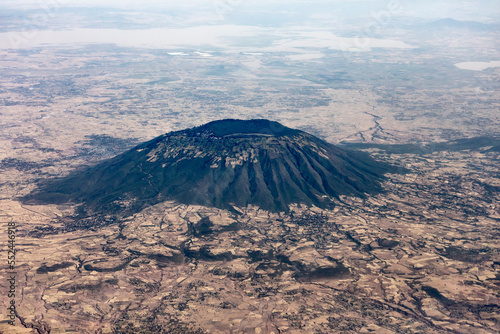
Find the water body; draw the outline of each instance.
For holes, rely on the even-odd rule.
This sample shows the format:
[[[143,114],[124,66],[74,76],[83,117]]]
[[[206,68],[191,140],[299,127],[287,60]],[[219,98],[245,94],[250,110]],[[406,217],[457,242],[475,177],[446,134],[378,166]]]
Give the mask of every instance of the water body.
[[[93,44],[112,44],[122,47],[165,49],[186,48],[200,48],[206,51],[223,49],[232,52],[283,52],[304,53],[303,48],[324,48],[349,51],[368,51],[374,48],[393,48],[406,49],[414,47],[401,41],[371,38],[346,38],[337,36],[328,31],[321,31],[298,27],[274,29],[253,26],[231,25],[210,25],[175,29],[170,28],[126,30],[118,29],[80,29],[55,31],[51,30],[37,30],[0,33],[0,49],[22,49],[47,46],[66,46],[70,47]],[[263,35],[270,37],[259,45],[245,43],[245,40],[260,39]],[[200,54],[200,56],[207,56],[210,54]]]
[[[493,68],[500,67],[500,61],[491,61],[489,62],[464,62],[455,64],[455,66],[461,69],[477,71],[482,71],[489,68]]]

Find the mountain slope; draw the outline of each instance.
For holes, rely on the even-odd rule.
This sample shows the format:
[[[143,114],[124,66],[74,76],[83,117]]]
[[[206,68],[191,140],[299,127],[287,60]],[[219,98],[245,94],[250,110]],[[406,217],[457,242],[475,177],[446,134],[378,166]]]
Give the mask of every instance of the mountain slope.
[[[48,181],[41,185],[38,191],[24,198],[25,201],[48,203],[61,203],[69,201],[79,203],[89,212],[101,211],[130,213],[139,211],[146,206],[169,200],[187,204],[198,204],[222,208],[241,207],[252,204],[271,211],[286,211],[291,203],[301,203],[323,207],[331,204],[331,198],[343,195],[363,196],[367,193],[380,191],[380,182],[386,172],[394,171],[394,167],[376,161],[363,153],[343,150],[304,132],[285,127],[278,123],[265,120],[221,120],[190,129],[165,134],[106,161],[82,171],[77,171],[65,177]]]

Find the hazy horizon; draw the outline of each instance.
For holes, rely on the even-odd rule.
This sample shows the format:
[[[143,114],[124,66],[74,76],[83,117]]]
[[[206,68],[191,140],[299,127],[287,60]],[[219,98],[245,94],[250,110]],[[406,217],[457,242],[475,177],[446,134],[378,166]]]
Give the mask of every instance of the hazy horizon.
[[[43,13],[55,14],[62,8],[114,8],[122,10],[133,10],[137,12],[160,12],[164,10],[187,10],[191,17],[205,17],[214,15],[221,20],[228,19],[240,15],[248,15],[273,10],[273,14],[286,14],[295,16],[299,19],[318,14],[332,14],[339,19],[353,19],[373,16],[382,11],[397,8],[397,16],[429,19],[450,18],[458,20],[471,20],[486,23],[498,22],[500,15],[500,4],[482,0],[456,1],[433,1],[427,0],[416,2],[412,2],[405,0],[391,0],[387,1],[373,0],[335,0],[331,1],[319,0],[308,1],[302,0],[285,1],[276,0],[272,1],[254,0],[201,0],[185,2],[150,0],[144,2],[107,0],[103,1],[86,0],[75,3],[65,0],[23,1],[5,1],[0,4],[0,8],[12,10],[39,10]]]

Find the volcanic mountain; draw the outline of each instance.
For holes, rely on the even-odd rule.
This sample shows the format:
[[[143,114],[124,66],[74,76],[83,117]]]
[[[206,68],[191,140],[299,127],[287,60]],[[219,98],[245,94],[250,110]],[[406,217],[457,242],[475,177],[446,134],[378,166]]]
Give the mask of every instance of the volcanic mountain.
[[[342,195],[364,196],[381,190],[380,183],[385,173],[395,171],[394,167],[376,161],[364,153],[341,149],[305,132],[286,127],[276,122],[265,120],[239,120],[227,119],[208,123],[198,127],[167,133],[115,157],[83,170],[76,171],[65,177],[50,180],[40,185],[37,191],[24,198],[27,202],[58,203],[70,202],[81,203],[86,212],[137,212],[146,206],[169,200],[187,204],[197,204],[229,209],[254,205],[269,211],[287,211],[290,204],[295,203],[325,207],[331,205],[332,199]]]

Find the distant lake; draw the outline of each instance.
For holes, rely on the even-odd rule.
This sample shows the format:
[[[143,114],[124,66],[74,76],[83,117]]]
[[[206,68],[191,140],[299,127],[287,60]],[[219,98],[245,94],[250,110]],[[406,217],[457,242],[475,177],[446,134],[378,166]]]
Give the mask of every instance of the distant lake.
[[[335,50],[356,51],[368,51],[374,48],[389,48],[408,49],[414,47],[401,41],[384,39],[368,38],[346,38],[337,36],[326,30],[318,30],[305,27],[294,27],[274,29],[252,26],[230,25],[212,25],[183,28],[169,28],[134,30],[110,29],[80,29],[56,31],[52,30],[36,30],[25,32],[12,32],[0,33],[0,49],[24,49],[33,47],[54,46],[77,46],[93,44],[113,44],[123,47],[150,48],[161,49],[192,48],[205,49],[205,51],[218,50],[241,52],[290,52],[300,54],[305,52],[300,48],[326,48]],[[261,43],[254,43],[257,39]]]
[[[464,62],[455,64],[455,66],[461,69],[477,71],[481,71],[490,68],[500,67],[500,61],[492,61],[488,62]]]

